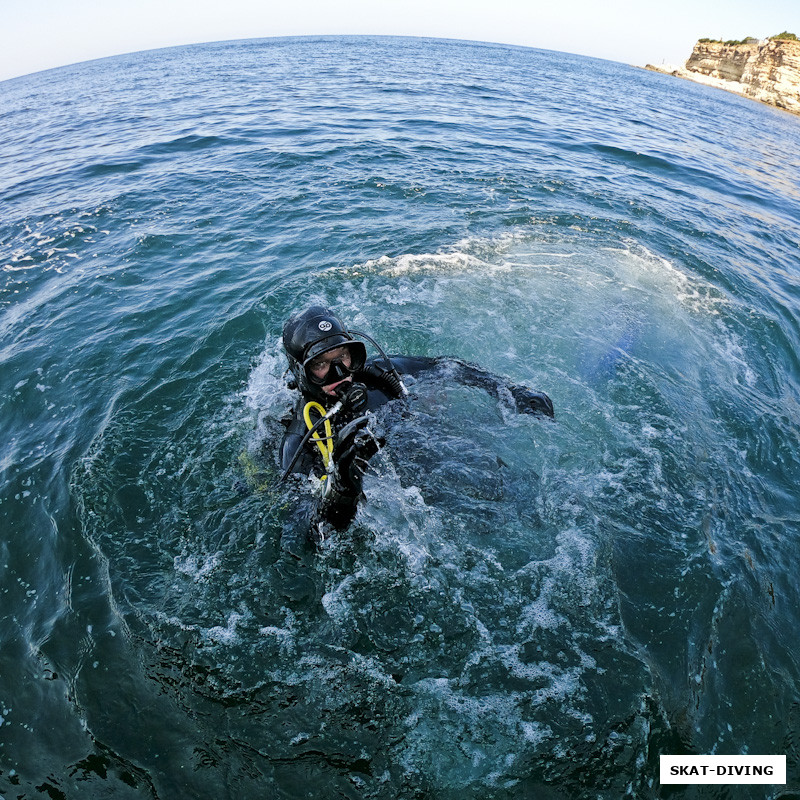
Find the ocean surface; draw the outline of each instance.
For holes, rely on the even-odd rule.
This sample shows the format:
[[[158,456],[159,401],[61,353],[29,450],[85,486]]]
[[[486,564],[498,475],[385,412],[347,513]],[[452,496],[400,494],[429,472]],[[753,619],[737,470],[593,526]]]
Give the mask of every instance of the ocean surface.
[[[547,51],[463,42],[396,38],[301,38],[230,42],[147,52],[60,68],[0,84],[0,797],[67,799],[318,798],[794,798],[800,796],[800,357],[800,118],[731,94],[620,64]],[[408,405],[383,411],[387,445],[374,462],[354,526],[315,552],[287,547],[305,532],[304,486],[278,483],[280,420],[292,402],[278,339],[289,313],[315,302],[326,303],[392,353],[455,356],[553,397],[556,421],[517,415],[487,393],[447,378],[417,380]],[[659,786],[660,754],[786,754],[787,786]]]

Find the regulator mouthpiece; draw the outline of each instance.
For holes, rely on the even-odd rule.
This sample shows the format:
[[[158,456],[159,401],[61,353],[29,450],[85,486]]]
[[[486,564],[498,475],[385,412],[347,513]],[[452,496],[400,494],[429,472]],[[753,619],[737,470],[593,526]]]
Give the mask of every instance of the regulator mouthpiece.
[[[337,397],[342,404],[342,408],[353,413],[359,413],[367,408],[368,400],[367,389],[364,384],[358,383],[342,383],[334,390]]]

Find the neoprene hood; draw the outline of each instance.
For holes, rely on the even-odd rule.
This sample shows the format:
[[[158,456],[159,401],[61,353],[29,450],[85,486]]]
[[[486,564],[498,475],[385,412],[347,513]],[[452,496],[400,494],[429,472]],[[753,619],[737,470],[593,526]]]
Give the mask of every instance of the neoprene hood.
[[[290,368],[302,393],[318,399],[327,400],[331,399],[322,391],[321,386],[310,377],[307,368],[310,361],[321,354],[346,345],[350,352],[351,362],[349,369],[351,373],[361,370],[366,362],[366,348],[364,343],[354,338],[334,312],[322,306],[313,306],[291,317],[285,324],[283,330],[283,346],[288,359]]]

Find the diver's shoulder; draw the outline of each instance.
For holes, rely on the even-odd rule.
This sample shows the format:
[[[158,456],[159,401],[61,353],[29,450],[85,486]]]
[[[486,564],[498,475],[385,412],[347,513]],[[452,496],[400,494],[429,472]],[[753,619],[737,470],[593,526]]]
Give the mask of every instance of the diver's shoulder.
[[[402,374],[409,375],[414,375],[427,370],[435,368],[440,361],[440,357],[433,357],[416,355],[396,354],[390,354],[388,357],[394,369]],[[386,362],[383,356],[375,356],[368,361],[368,364],[375,364],[381,368],[385,368]]]

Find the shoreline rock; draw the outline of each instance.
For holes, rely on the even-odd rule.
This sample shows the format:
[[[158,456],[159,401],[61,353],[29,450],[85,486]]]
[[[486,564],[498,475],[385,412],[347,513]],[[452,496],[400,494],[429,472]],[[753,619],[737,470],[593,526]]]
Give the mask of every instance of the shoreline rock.
[[[735,93],[800,115],[800,41],[780,39],[763,41],[751,40],[741,44],[731,45],[718,42],[697,42],[691,55],[684,66],[667,65],[655,66],[648,64],[645,69],[669,74]]]

